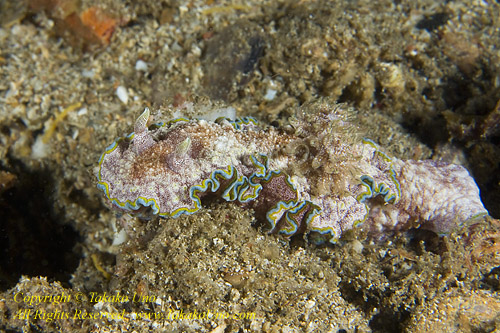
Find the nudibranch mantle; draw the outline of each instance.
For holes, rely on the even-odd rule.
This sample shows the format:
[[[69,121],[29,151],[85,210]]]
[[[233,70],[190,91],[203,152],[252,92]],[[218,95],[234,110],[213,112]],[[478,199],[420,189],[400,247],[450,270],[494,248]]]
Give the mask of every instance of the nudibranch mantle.
[[[267,221],[272,232],[278,232],[288,236],[308,231],[316,242],[328,241],[335,242],[345,231],[363,223],[371,232],[380,233],[387,229],[400,230],[421,225],[442,234],[448,232],[461,223],[476,216],[488,214],[480,200],[478,188],[464,167],[431,161],[404,161],[386,156],[372,141],[365,139],[357,143],[344,139],[342,133],[335,133],[335,128],[348,128],[349,124],[336,107],[327,112],[323,107],[314,117],[316,124],[304,123],[302,128],[291,134],[270,128],[263,131],[252,117],[235,120],[221,119],[215,121],[179,119],[147,127],[149,108],[135,122],[134,132],[117,140],[105,150],[99,161],[98,186],[117,209],[144,217],[154,214],[164,217],[176,217],[182,214],[192,214],[201,208],[203,196],[216,195],[245,207],[254,209],[257,219]]]

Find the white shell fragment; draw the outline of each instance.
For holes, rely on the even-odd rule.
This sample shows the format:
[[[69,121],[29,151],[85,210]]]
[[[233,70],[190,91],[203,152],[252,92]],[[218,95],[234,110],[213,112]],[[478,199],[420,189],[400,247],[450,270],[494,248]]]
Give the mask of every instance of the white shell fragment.
[[[128,93],[126,88],[122,86],[118,86],[116,90],[116,94],[117,96],[123,104],[127,104],[128,102]]]

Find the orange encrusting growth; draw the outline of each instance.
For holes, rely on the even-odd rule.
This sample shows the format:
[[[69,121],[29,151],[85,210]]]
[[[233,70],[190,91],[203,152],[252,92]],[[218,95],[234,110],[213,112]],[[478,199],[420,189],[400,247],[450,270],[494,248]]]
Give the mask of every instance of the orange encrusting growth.
[[[99,8],[94,6],[87,9],[81,13],[80,18],[83,25],[87,27],[104,45],[108,44],[111,38],[117,24],[117,20],[107,15],[104,11]]]

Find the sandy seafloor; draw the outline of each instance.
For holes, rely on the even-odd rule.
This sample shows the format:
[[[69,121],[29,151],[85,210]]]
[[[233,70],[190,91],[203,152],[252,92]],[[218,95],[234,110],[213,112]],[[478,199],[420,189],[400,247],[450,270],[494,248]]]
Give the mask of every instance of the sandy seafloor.
[[[362,133],[376,142],[390,155],[405,159],[434,159],[466,166],[480,186],[483,202],[493,217],[500,217],[500,125],[500,5],[498,1],[200,1],[129,1],[107,0],[98,6],[87,0],[78,1],[0,1],[0,238],[2,252],[0,262],[0,329],[7,331],[47,332],[52,331],[121,331],[284,332],[491,332],[500,330],[500,223],[488,217],[467,225],[444,237],[418,229],[371,238],[361,228],[347,234],[335,246],[314,246],[301,236],[290,239],[267,234],[264,227],[255,225],[253,214],[232,204],[215,202],[193,215],[146,222],[114,213],[96,186],[96,164],[104,149],[116,138],[132,131],[135,119],[147,105],[158,122],[181,114],[174,107],[187,101],[206,106],[210,102],[233,107],[238,116],[252,115],[264,126],[283,127],[301,105],[320,100],[333,106],[338,101],[357,110],[351,117]],[[84,18],[96,8],[101,21]],[[120,245],[112,245],[122,239],[124,226],[129,239]],[[195,117],[202,113],[197,107],[187,116]],[[191,316],[211,312],[209,319]],[[68,297],[56,303],[56,295]],[[127,92],[118,96],[117,87]],[[120,297],[98,299],[104,295]]]

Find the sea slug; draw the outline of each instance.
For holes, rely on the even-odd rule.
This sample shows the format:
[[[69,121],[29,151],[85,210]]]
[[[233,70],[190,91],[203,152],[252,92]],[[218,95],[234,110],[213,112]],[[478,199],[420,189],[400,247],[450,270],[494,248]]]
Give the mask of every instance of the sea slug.
[[[343,232],[361,224],[371,232],[380,234],[387,230],[401,230],[419,226],[444,234],[471,218],[488,213],[481,202],[477,185],[464,167],[430,160],[418,161],[393,159],[384,153],[371,140],[359,138],[342,106],[318,103],[308,109],[299,111],[285,131],[272,128],[261,129],[253,118],[244,118],[234,121],[223,118],[216,121],[178,119],[148,127],[149,108],[137,119],[133,133],[118,139],[106,149],[99,161],[98,186],[117,209],[144,217],[155,214],[164,217],[176,217],[182,214],[192,214],[201,208],[203,199],[214,195],[254,210],[257,220],[267,221],[271,232],[278,232],[288,236],[298,233],[308,233],[314,242],[337,241]]]

